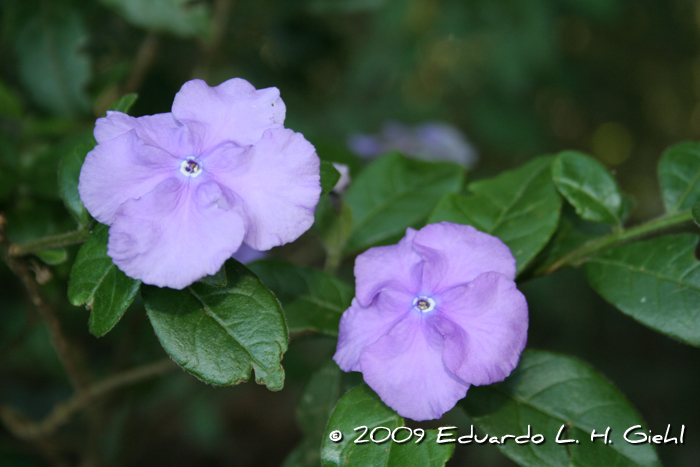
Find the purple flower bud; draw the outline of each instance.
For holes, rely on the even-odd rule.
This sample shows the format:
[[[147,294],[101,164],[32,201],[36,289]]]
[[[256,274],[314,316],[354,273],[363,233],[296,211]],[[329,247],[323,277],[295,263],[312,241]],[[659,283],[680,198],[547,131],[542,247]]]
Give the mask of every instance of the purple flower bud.
[[[507,246],[495,237],[478,231],[470,226],[444,222],[429,225],[418,231],[408,228],[405,237],[396,245],[372,248],[357,257],[355,265],[356,297],[341,318],[337,350],[333,358],[343,371],[361,371],[365,381],[386,404],[403,416],[419,421],[439,418],[465,396],[470,385],[485,385],[504,380],[516,366],[527,341],[528,313],[526,300],[515,284],[516,261]]]
[[[412,127],[393,121],[384,122],[381,133],[376,135],[358,134],[351,135],[348,139],[348,147],[359,156],[368,158],[375,157],[391,151],[398,151],[407,156],[430,161],[447,161],[456,163],[466,167],[471,167],[476,163],[478,156],[475,150],[462,133],[454,126],[444,122],[428,122]]]
[[[97,120],[94,134],[98,144],[88,155],[81,171],[78,190],[84,204],[93,217],[110,227],[108,254],[126,275],[149,284],[180,289],[207,275],[215,274],[222,265],[243,243],[260,252],[295,240],[312,225],[320,193],[320,162],[312,145],[301,135],[283,127],[286,108],[276,88],[257,90],[245,80],[236,78],[211,88],[201,79],[185,83],[175,97],[171,113],[134,118],[120,112],[108,112],[106,117]]]

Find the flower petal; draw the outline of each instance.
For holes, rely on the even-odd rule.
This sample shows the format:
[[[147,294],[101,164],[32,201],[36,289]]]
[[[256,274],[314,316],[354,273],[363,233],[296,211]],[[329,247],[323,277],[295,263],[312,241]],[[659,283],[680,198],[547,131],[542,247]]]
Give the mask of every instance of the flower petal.
[[[159,184],[179,170],[179,163],[166,152],[159,148],[146,144],[137,134],[136,130],[130,130],[121,135],[101,143],[88,153],[80,174],[78,189],[83,203],[92,216],[103,224],[111,225],[116,212],[120,205],[128,200],[138,198],[150,192]]]
[[[367,307],[363,307],[358,300],[354,299],[351,306],[342,315],[339,327],[339,335],[337,349],[333,358],[343,371],[360,371],[360,357],[365,348],[375,342],[382,336],[388,333],[395,324],[411,309],[413,297],[399,291],[391,290],[384,290],[379,294],[371,305]]]
[[[379,395],[383,402],[395,410],[402,416],[418,421],[440,418],[447,411],[466,395],[469,385],[452,375],[444,366],[442,360],[442,349],[434,347],[433,336],[426,337],[423,317],[417,312],[410,312],[387,334],[368,347],[361,355],[361,369],[366,383]]]
[[[101,144],[133,130],[148,145],[159,147],[171,155],[180,159],[192,155],[199,154],[201,150],[201,141],[190,129],[176,120],[171,113],[165,113],[135,118],[121,112],[113,111],[107,111],[107,117],[97,119],[94,132],[95,139]]]
[[[492,271],[499,272],[511,280],[515,278],[516,266],[516,261],[508,247],[496,237],[480,232],[471,226],[443,222],[428,225],[417,233],[413,242],[415,248],[426,260],[426,264],[423,269],[422,285],[432,293],[437,294],[441,291],[453,286],[471,281],[482,273]]]
[[[243,264],[247,264],[267,257],[267,254],[253,249],[244,243],[242,243],[238,250],[234,253],[233,258],[239,262]]]
[[[170,178],[161,183],[155,190],[139,199],[126,201],[118,211],[109,233],[108,254],[124,273],[147,284],[181,289],[207,275],[215,274],[223,264],[240,247],[244,233],[244,221],[231,207],[232,198],[225,196],[218,184],[204,176],[201,181]]]
[[[369,306],[377,293],[383,289],[390,288],[403,290],[415,297],[421,292],[420,285],[423,263],[422,259],[412,247],[413,240],[416,234],[414,229],[408,228],[405,236],[398,244],[371,248],[357,257],[355,262],[354,273],[356,280],[356,297],[362,306]]]
[[[528,309],[525,297],[518,291],[514,282],[500,273],[490,272],[480,275],[468,285],[458,286],[443,292],[438,312],[462,328],[467,336],[463,359],[456,358],[446,346],[443,356],[445,364],[456,376],[473,385],[487,385],[505,379],[516,366],[527,341]]]
[[[203,148],[210,148],[224,141],[232,141],[242,146],[252,144],[258,141],[267,128],[281,128],[285,118],[286,108],[277,88],[256,89],[244,79],[234,78],[214,87],[209,87],[203,80],[192,80],[185,83],[175,97],[172,108],[173,115],[181,122],[196,126],[196,132],[203,137]]]
[[[233,152],[241,150],[230,143],[218,146],[210,153],[203,157],[207,169],[220,184],[227,187],[241,199],[248,222],[245,243],[254,249],[263,251],[295,240],[311,227],[314,221],[314,212],[321,193],[320,178],[320,161],[313,146],[300,134],[286,129],[266,130],[261,139],[253,146],[249,146],[245,154],[237,153],[232,157]]]

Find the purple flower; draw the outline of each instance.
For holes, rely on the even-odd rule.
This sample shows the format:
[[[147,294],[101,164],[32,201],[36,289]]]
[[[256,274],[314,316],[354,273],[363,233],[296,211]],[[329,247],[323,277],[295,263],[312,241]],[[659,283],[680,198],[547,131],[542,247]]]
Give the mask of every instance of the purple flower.
[[[363,157],[376,157],[391,151],[399,151],[405,155],[419,159],[433,161],[447,161],[456,163],[469,168],[476,163],[478,156],[475,150],[460,131],[456,127],[444,122],[428,122],[412,127],[393,121],[386,121],[382,127],[382,131],[378,135],[358,134],[351,135],[348,139],[348,145],[352,151]]]
[[[320,162],[313,147],[302,135],[284,128],[285,106],[276,88],[257,90],[245,80],[236,78],[212,88],[199,79],[185,83],[175,97],[172,112],[135,118],[119,112],[108,112],[106,118],[97,119],[94,135],[99,144],[88,154],[80,175],[79,192],[84,205],[99,222],[110,225],[108,254],[126,275],[149,284],[180,289],[207,275],[216,273],[222,265],[244,243],[256,250],[265,250],[295,240],[313,224],[315,207],[320,197]]]
[[[251,248],[244,243],[243,243],[239,249],[234,253],[232,257],[236,260],[243,264],[247,264],[258,260],[266,258],[268,255],[264,252],[259,251]]]
[[[478,231],[472,227],[444,222],[429,225],[418,231],[408,228],[405,237],[396,245],[372,248],[358,256],[355,264],[356,296],[341,318],[337,350],[333,358],[343,371],[361,371],[365,381],[385,403],[403,416],[419,421],[439,418],[465,396],[470,385],[486,385],[503,380],[516,366],[527,339],[528,313],[526,299],[515,287],[516,262],[507,246],[495,237]]]

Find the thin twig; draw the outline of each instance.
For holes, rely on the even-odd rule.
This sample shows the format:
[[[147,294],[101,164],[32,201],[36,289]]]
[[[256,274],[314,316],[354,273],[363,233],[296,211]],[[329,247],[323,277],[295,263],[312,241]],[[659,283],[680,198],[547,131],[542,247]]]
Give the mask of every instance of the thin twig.
[[[11,245],[6,235],[6,220],[0,213],[0,255],[13,273],[21,280],[27,291],[30,300],[37,309],[42,319],[47,323],[51,337],[51,341],[75,390],[79,393],[85,392],[86,384],[86,379],[78,369],[73,358],[70,347],[62,331],[60,322],[56,316],[53,309],[44,299],[37,282],[31,273],[31,269],[25,259],[12,256],[8,252]]]
[[[6,344],[0,349],[0,362],[11,352],[24,341],[38,322],[38,316],[32,312],[32,314],[26,317],[23,325],[21,330]]]
[[[121,95],[137,92],[141,87],[153,64],[158,53],[160,40],[157,33],[149,32],[140,46],[135,59],[133,67],[130,74],[124,84],[121,91]]]
[[[90,233],[89,228],[83,228],[75,231],[49,236],[23,244],[7,244],[8,255],[17,257],[35,253],[43,250],[67,246],[84,242],[88,237]]]
[[[211,30],[211,35],[208,41],[202,45],[202,61],[199,65],[195,67],[192,73],[192,78],[206,78],[217,55],[221,44],[224,38],[229,17],[234,4],[233,0],[215,0],[213,8]]]
[[[9,407],[0,406],[0,419],[13,434],[19,438],[27,440],[37,440],[51,435],[59,428],[67,423],[79,412],[87,407],[92,402],[118,389],[144,381],[161,375],[176,368],[175,364],[168,358],[123,372],[108,378],[86,389],[83,394],[77,394],[67,401],[56,405],[50,414],[40,421],[36,422],[29,420]]]

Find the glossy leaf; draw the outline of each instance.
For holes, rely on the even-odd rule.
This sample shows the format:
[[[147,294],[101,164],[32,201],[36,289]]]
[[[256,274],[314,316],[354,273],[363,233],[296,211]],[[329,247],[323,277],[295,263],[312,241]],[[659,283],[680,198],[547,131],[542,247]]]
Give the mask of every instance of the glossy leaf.
[[[571,216],[562,215],[560,219],[558,227],[555,233],[547,245],[538,256],[538,264],[536,270],[536,274],[546,274],[555,264],[559,267],[559,262],[569,254],[595,239],[610,233],[610,227],[604,224],[588,222],[576,217],[571,212]]]
[[[264,384],[271,390],[282,389],[284,381],[284,371],[280,362],[288,343],[287,329],[280,304],[272,294],[253,273],[234,260],[226,262],[227,285],[223,287],[198,282],[182,290],[143,286],[142,295],[147,312],[156,334],[167,353],[184,369],[203,381],[217,385],[232,385],[250,379],[251,368],[255,370],[256,382]]]
[[[344,282],[319,270],[297,266],[275,259],[265,259],[247,265],[260,279],[265,285],[271,289],[282,303],[290,332],[296,332],[310,330],[337,337],[340,317],[345,310],[350,306],[354,293],[353,288]]]
[[[196,37],[205,38],[208,34],[210,20],[208,6],[203,3],[191,4],[190,0],[99,0],[105,5],[113,8],[117,11],[131,24],[153,31],[169,33],[185,38]]]
[[[402,236],[408,226],[417,227],[428,215],[443,194],[457,192],[461,187],[465,171],[462,167],[455,164],[440,162],[426,162],[409,159],[395,153],[378,158],[354,179],[346,194],[345,199],[353,214],[353,229],[346,250],[357,251],[372,246],[398,235]]]
[[[660,160],[658,170],[663,200],[667,213],[672,214],[690,209],[700,201],[700,144],[692,142],[684,142],[673,146],[665,151]]]
[[[620,226],[623,212],[623,198],[616,181],[610,173],[600,162],[585,154],[573,151],[565,151],[558,154],[553,163],[552,168],[553,179],[559,192],[574,206],[578,215],[586,220]]]
[[[572,358],[543,351],[525,351],[516,370],[504,382],[489,386],[472,387],[460,404],[481,432],[500,438],[506,434],[518,436],[526,435],[529,425],[531,436],[541,433],[546,441],[541,444],[516,444],[514,439],[506,439],[505,443],[497,446],[502,452],[522,466],[528,467],[553,466],[569,467],[630,466],[661,466],[656,454],[651,444],[631,444],[622,439],[627,428],[644,424],[634,408],[614,386],[590,367]],[[598,434],[604,433],[609,426],[610,444],[605,444],[602,437],[590,441],[593,429]],[[556,443],[557,435],[563,425],[559,440],[575,439],[580,443]]]
[[[521,272],[546,244],[557,228],[561,207],[561,199],[552,181],[550,172],[551,158],[545,157],[536,159],[515,170],[506,172],[494,178],[471,183],[468,188],[472,195],[447,195],[442,198],[430,216],[428,222],[432,223],[446,221],[473,226],[479,230],[499,237],[511,250],[517,261],[517,271]]]
[[[341,175],[331,162],[325,161],[321,161],[321,172],[320,170],[322,193],[320,194],[324,195],[330,192],[334,188],[341,176]]]
[[[663,237],[611,248],[588,260],[585,266],[586,275],[593,288],[605,299],[625,313],[653,329],[693,345],[700,346],[700,264],[693,255],[699,239],[695,234]]]
[[[225,287],[228,282],[228,278],[227,278],[225,265],[220,268],[218,272],[210,276],[206,276],[200,280],[202,282],[206,284],[218,287]]]
[[[85,243],[79,251],[71,271],[68,289],[68,298],[73,305],[78,306],[85,304],[87,308],[91,310],[89,321],[90,332],[98,337],[103,336],[119,321],[137,293],[141,282],[128,277],[116,267],[111,258],[107,256],[108,226],[98,224],[94,229]]]
[[[368,430],[364,439],[369,440],[373,429],[380,426],[392,430],[404,425],[404,420],[391,409],[387,407],[367,385],[363,384],[345,394],[337,404],[326,428],[321,453],[323,467],[357,466],[362,467],[368,466],[405,467],[431,467],[443,466],[453,454],[454,444],[436,444],[437,430],[425,430],[425,438],[416,445],[416,435],[406,442],[397,443],[390,440],[380,443],[370,442],[357,444],[354,441],[363,434],[363,430],[354,431],[356,427],[367,426]],[[343,437],[340,442],[331,442],[330,433],[337,430],[341,432]],[[408,435],[408,429],[401,429],[396,434],[397,440],[404,440]],[[387,429],[380,429],[375,435],[375,439],[382,439],[387,436]]]
[[[138,98],[138,94],[134,93],[130,93],[125,95],[118,99],[115,103],[110,106],[108,110],[114,111],[118,111],[124,113],[128,113],[131,108]]]
[[[79,175],[87,154],[93,149],[94,145],[84,143],[77,146],[74,151],[68,152],[60,162],[58,174],[59,182],[59,192],[66,206],[77,222],[80,227],[86,226],[91,219],[81,200],[78,190]]]
[[[91,75],[91,66],[89,56],[83,48],[89,36],[77,12],[63,9],[64,11],[38,15],[28,22],[19,35],[16,42],[19,76],[35,103],[58,115],[67,116],[79,115],[89,110],[89,101],[85,89]]]

